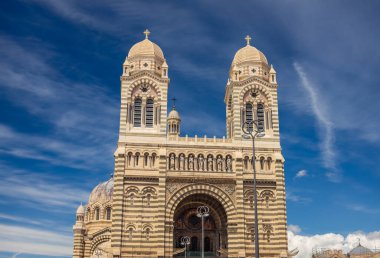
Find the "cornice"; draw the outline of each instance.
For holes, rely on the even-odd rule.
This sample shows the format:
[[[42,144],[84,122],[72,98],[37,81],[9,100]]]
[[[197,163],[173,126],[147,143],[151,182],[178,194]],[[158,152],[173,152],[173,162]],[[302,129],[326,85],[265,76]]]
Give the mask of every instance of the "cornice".
[[[238,86],[244,86],[253,82],[257,82],[265,86],[271,88],[276,89],[278,88],[278,84],[273,84],[269,83],[266,81],[261,79],[260,77],[256,76],[252,76],[242,81],[231,81],[230,84]]]
[[[162,78],[158,76],[150,71],[144,70],[143,70],[129,76],[120,76],[120,80],[123,81],[132,81],[141,78],[142,76],[146,76],[152,79],[162,83],[166,83],[169,84],[170,80],[169,78]]]

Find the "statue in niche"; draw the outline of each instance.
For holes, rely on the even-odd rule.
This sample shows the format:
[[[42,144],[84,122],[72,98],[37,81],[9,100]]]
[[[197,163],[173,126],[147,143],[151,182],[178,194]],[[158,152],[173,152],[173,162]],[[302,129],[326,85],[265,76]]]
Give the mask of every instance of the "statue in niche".
[[[189,170],[194,170],[194,159],[192,155],[190,155],[188,159],[189,165]]]
[[[217,169],[218,171],[222,171],[222,167],[224,166],[222,166],[223,162],[223,159],[219,156],[217,159]]]
[[[198,160],[198,164],[199,168],[197,168],[201,171],[204,171],[204,160],[203,156],[199,156]]]
[[[226,162],[226,170],[227,172],[231,172],[232,170],[232,161],[231,157],[227,157]]]
[[[174,154],[171,154],[170,157],[170,162],[169,169],[170,169],[174,170],[175,168],[175,159]]]
[[[183,169],[184,171],[185,167],[184,164],[185,162],[185,158],[183,154],[182,156],[181,154],[180,159],[179,169]]]
[[[208,157],[207,162],[207,167],[208,171],[212,171],[213,169],[213,159],[210,155],[210,157]]]

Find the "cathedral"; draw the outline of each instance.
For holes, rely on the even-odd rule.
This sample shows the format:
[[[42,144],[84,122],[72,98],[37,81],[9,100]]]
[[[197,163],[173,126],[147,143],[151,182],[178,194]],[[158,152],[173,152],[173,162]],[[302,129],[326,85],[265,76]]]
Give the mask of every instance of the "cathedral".
[[[246,36],[246,45],[237,51],[230,66],[224,100],[226,107],[226,136],[221,138],[201,136],[190,136],[181,134],[181,117],[175,106],[168,108],[168,93],[170,80],[168,63],[161,48],[148,37],[150,33],[146,30],[144,39],[132,46],[122,66],[120,120],[118,143],[114,156],[115,165],[113,175],[108,181],[99,184],[92,191],[86,205],[79,205],[76,214],[76,222],[73,228],[74,235],[73,258],[158,258],[185,257],[184,248],[181,243],[184,236],[188,236],[187,257],[200,257],[203,248],[205,257],[251,258],[255,256],[255,241],[259,241],[261,258],[288,258],[286,204],[284,178],[284,160],[280,144],[279,121],[276,72],[263,53],[250,44],[250,36]],[[252,139],[246,137],[242,125],[252,121],[256,122],[261,137],[255,138],[253,157]],[[206,206],[210,215],[201,220],[198,214],[199,206]],[[254,201],[254,167],[257,173],[256,204]],[[254,209],[255,203],[258,207],[258,223],[256,228]],[[259,233],[255,240],[255,227]]]

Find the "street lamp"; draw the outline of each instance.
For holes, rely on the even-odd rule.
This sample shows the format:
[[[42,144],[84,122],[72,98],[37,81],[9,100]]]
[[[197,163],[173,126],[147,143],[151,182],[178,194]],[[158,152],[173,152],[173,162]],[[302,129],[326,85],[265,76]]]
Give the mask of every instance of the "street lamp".
[[[204,258],[204,218],[209,216],[209,208],[206,206],[199,206],[197,209],[197,216],[201,218],[202,232],[201,246],[202,248],[202,258]]]
[[[186,254],[187,250],[187,247],[190,243],[190,238],[187,236],[183,236],[181,239],[181,245],[184,245],[185,247],[185,258],[187,257],[187,252]]]
[[[103,254],[101,250],[100,249],[96,249],[94,253],[94,256],[95,254],[98,258]]]
[[[261,130],[259,130],[258,125],[256,121],[247,121],[242,125],[242,130],[244,133],[243,137],[246,139],[251,138],[252,140],[252,150],[253,156],[252,160],[253,164],[253,170],[254,178],[253,183],[254,199],[255,229],[255,258],[259,258],[259,244],[258,223],[258,219],[257,198],[257,194],[256,187],[257,189],[256,175],[256,171],[255,150],[255,138],[258,137],[262,137],[266,134]]]

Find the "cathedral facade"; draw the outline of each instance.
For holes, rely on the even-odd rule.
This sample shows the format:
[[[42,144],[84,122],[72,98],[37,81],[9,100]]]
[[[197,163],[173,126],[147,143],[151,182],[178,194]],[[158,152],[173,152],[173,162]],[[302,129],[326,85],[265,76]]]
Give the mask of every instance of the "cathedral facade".
[[[284,176],[284,159],[281,153],[278,112],[276,71],[269,64],[264,54],[250,44],[250,37],[246,38],[247,44],[237,51],[230,67],[224,101],[226,105],[226,138],[180,136],[181,118],[175,106],[168,111],[169,68],[161,48],[150,40],[146,31],[144,40],[132,46],[125,60],[121,77],[121,95],[120,126],[117,148],[114,154],[115,164],[113,177],[95,187],[90,196],[86,205],[78,208],[74,228],[73,258],[125,258],[130,257],[153,258],[184,257],[181,237],[188,236],[190,240],[186,257],[200,257],[202,242],[201,221],[197,214],[198,206],[208,206],[210,215],[205,218],[203,245],[206,257],[220,257],[243,258],[254,257],[254,216],[253,159],[257,173],[258,231],[261,257],[287,258],[287,230]],[[258,129],[266,135],[255,140],[255,160],[252,155],[252,140],[243,136],[242,123],[257,120]]]

